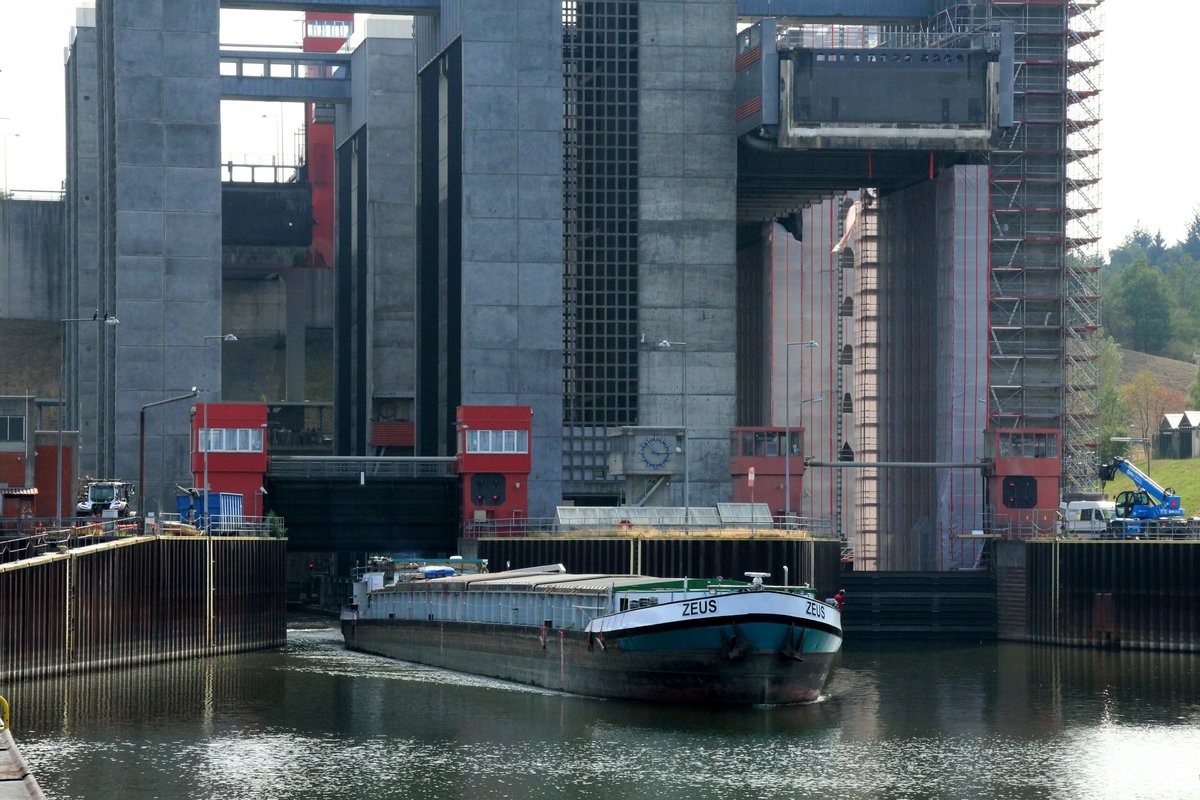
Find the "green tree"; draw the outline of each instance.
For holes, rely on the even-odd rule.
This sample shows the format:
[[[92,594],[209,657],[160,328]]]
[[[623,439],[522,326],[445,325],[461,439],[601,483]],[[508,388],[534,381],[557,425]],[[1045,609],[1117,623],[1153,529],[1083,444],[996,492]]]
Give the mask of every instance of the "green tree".
[[[1102,307],[1106,328],[1117,340],[1130,349],[1157,355],[1163,354],[1173,335],[1173,313],[1175,309],[1172,288],[1163,273],[1147,265],[1145,259],[1140,259],[1120,273],[1104,293]]]
[[[1185,238],[1181,243],[1181,247],[1193,261],[1200,261],[1200,207],[1194,207],[1192,218],[1187,227]]]
[[[1150,438],[1158,432],[1160,423],[1165,413],[1182,411],[1186,400],[1184,393],[1178,390],[1161,386],[1153,372],[1146,369],[1138,372],[1130,383],[1121,387],[1121,398],[1129,407],[1132,413],[1131,434],[1140,438]]]
[[[1109,463],[1114,455],[1128,455],[1128,443],[1110,441],[1115,436],[1127,436],[1132,415],[1119,390],[1119,384],[1123,361],[1123,354],[1119,343],[1110,336],[1101,335],[1097,340],[1097,347],[1099,370],[1100,428],[1100,460]]]

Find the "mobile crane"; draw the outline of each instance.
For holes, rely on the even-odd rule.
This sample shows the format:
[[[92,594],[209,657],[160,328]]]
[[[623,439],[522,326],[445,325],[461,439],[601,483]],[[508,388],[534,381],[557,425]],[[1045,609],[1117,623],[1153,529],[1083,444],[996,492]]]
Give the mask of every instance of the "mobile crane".
[[[1183,519],[1185,513],[1179,496],[1170,487],[1165,489],[1126,459],[1117,455],[1111,463],[1102,464],[1099,470],[1099,477],[1103,483],[1114,479],[1118,471],[1130,478],[1138,489],[1119,492],[1115,499],[1116,517],[1110,523],[1110,531],[1119,535],[1136,536],[1155,528],[1164,528],[1171,531],[1188,528],[1189,522]]]

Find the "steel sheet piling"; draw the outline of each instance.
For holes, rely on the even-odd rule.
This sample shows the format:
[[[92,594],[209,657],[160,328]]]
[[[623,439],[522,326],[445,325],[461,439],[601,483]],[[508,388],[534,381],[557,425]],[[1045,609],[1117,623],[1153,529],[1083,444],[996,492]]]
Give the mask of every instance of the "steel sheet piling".
[[[0,565],[0,679],[10,680],[284,645],[286,639],[285,540],[252,538],[131,537]]]

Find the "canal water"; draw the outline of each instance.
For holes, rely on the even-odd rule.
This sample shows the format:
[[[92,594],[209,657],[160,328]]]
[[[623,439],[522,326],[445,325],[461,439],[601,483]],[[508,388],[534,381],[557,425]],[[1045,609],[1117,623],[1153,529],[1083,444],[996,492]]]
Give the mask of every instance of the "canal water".
[[[13,732],[51,800],[174,798],[553,798],[557,800],[643,798],[819,798],[829,800],[872,798],[1200,798],[1200,656],[1109,652],[997,643],[848,645],[822,702],[801,706],[728,711],[590,700],[346,652],[336,629],[323,622],[293,625],[287,649],[1,686],[15,708]]]

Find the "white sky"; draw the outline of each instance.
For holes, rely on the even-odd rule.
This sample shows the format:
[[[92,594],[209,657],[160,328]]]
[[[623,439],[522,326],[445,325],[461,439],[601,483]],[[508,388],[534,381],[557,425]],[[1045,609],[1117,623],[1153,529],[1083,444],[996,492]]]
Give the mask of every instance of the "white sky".
[[[1139,222],[1151,232],[1160,230],[1169,245],[1182,238],[1194,209],[1200,209],[1200,161],[1188,146],[1200,117],[1191,89],[1193,68],[1190,39],[1200,27],[1200,3],[1181,0],[1109,0],[1096,13],[1105,32],[1099,49],[1103,52],[1101,115],[1101,224],[1105,249],[1116,245]],[[4,23],[0,28],[0,144],[4,154],[0,183],[16,191],[59,189],[65,173],[63,55],[74,20],[76,0],[4,0]],[[270,162],[281,141],[288,152],[301,117],[298,105],[227,103],[223,105],[225,135],[223,160]],[[222,12],[223,42],[298,44],[302,25],[300,12]]]

